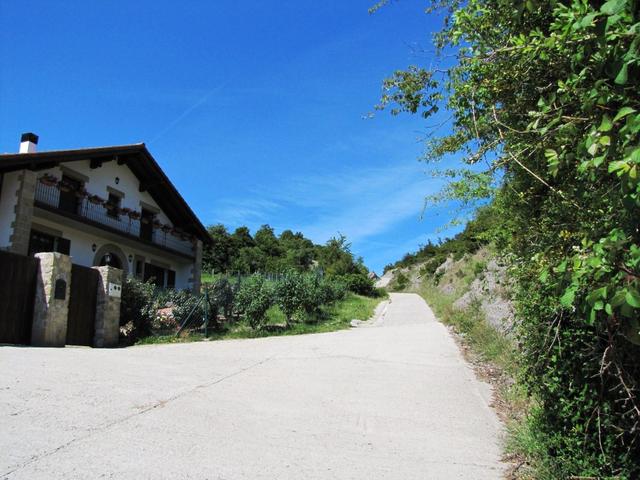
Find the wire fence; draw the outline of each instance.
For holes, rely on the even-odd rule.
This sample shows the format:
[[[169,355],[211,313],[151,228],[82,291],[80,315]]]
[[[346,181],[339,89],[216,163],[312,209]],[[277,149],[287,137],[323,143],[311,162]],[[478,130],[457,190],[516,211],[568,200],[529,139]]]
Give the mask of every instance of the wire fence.
[[[250,278],[255,275],[259,275],[268,281],[276,282],[281,280],[287,276],[287,273],[283,272],[256,272],[252,273],[230,272],[212,272],[208,273],[203,276],[203,285],[214,283],[221,279],[226,279],[231,282],[234,282],[239,284],[243,283],[246,279]],[[324,272],[319,268],[307,273],[312,273],[321,278],[324,276]]]

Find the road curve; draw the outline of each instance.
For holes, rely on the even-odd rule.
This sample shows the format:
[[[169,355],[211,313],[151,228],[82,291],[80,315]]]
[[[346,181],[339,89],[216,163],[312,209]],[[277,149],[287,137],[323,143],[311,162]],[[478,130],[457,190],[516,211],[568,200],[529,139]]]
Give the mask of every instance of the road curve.
[[[393,294],[384,314],[372,325],[325,334],[98,350],[79,347],[60,349],[0,347],[0,479],[75,479],[98,478],[137,479],[411,479],[501,479],[503,472],[500,445],[502,427],[489,405],[490,388],[476,379],[471,369],[463,360],[451,336],[420,297],[410,294]]]

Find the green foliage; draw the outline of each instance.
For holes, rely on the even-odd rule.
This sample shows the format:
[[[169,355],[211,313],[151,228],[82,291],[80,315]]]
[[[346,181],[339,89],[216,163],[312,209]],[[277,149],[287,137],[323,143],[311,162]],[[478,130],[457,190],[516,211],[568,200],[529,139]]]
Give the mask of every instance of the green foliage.
[[[162,322],[156,314],[152,326],[154,329],[171,328],[179,326],[192,311],[195,318],[202,318],[204,313],[202,303],[199,296],[194,294],[188,290],[162,289],[157,289],[155,293],[151,307],[155,311],[165,308],[171,308],[173,318],[175,322]]]
[[[640,193],[640,142],[640,30],[638,2],[632,0],[528,1],[470,0],[466,2],[450,1],[435,2],[448,8],[445,28],[434,37],[439,53],[456,52],[457,62],[431,68],[411,67],[385,81],[382,104],[393,104],[393,112],[404,111],[430,116],[439,109],[448,109],[454,118],[451,134],[428,141],[428,161],[462,151],[469,166],[457,173],[438,199],[472,204],[474,199],[487,200],[487,187],[498,185],[492,208],[498,221],[491,235],[512,261],[526,383],[541,405],[532,422],[537,440],[550,455],[546,467],[552,478],[565,478],[573,475],[630,478],[640,477],[640,345],[640,233],[639,229]]]
[[[213,243],[203,250],[203,268],[205,272],[225,273],[230,272],[244,274],[259,272],[277,273],[293,269],[302,272],[312,270],[316,266],[328,275],[342,275],[368,272],[361,259],[356,259],[350,250],[350,245],[343,235],[332,238],[324,245],[316,245],[299,232],[294,233],[290,230],[285,230],[278,237],[269,225],[263,225],[253,236],[247,227],[240,227],[230,234],[223,225],[215,225],[208,228]]]
[[[395,276],[394,281],[392,286],[394,290],[401,291],[406,289],[409,285],[410,281],[406,274],[403,272],[399,272],[397,276]]]
[[[203,265],[206,271],[223,272],[227,270],[233,255],[233,243],[226,229],[222,224],[212,226],[208,227],[208,232],[212,240],[213,244],[203,249]]]
[[[371,317],[380,300],[349,293],[335,303],[323,307],[323,316],[319,319],[295,323],[286,328],[282,328],[284,316],[277,306],[273,306],[266,312],[266,319],[261,328],[254,329],[242,322],[236,323],[223,330],[211,333],[206,338],[202,333],[192,332],[177,337],[173,334],[169,335],[157,335],[144,337],[137,341],[138,344],[179,343],[201,341],[207,339],[211,340],[226,339],[252,338],[279,335],[292,335],[329,332],[337,330],[349,328],[352,319],[367,319]]]
[[[303,311],[308,299],[305,289],[303,276],[293,271],[289,271],[275,285],[276,302],[286,317],[287,324],[291,324],[294,319],[295,314]]]
[[[123,284],[121,302],[120,330],[122,343],[130,344],[142,338],[161,331],[171,330],[175,331],[192,311],[196,318],[202,319],[203,312],[202,304],[198,305],[200,298],[187,290],[159,289],[151,282],[143,282],[133,277],[127,277]],[[158,312],[164,309],[168,309],[163,313]]]
[[[456,260],[467,254],[472,254],[482,247],[492,243],[499,243],[503,246],[510,233],[504,229],[500,223],[501,214],[493,203],[480,207],[476,210],[472,219],[468,221],[463,231],[451,238],[440,240],[436,245],[430,241],[416,252],[407,254],[400,260],[393,264],[385,266],[385,270],[396,268],[406,268],[419,263],[423,263],[421,274],[433,274],[438,267],[451,255]]]
[[[318,260],[320,266],[326,274],[340,276],[355,273],[367,273],[366,269],[362,264],[361,260],[355,260],[351,251],[351,246],[344,235],[339,235],[338,237],[334,237],[329,240],[326,245],[318,248]]]
[[[296,321],[303,320],[307,321],[317,319],[321,314],[321,308],[343,298],[346,292],[346,284],[339,278],[324,277],[311,273],[301,273],[291,270],[281,277],[274,285],[274,301],[286,317],[287,326]]]
[[[228,322],[232,318],[235,301],[236,289],[226,277],[221,277],[202,287],[208,290],[209,303],[213,318],[218,319],[218,315],[221,310],[224,314],[225,318]]]
[[[345,284],[348,290],[357,294],[367,296],[375,296],[376,292],[374,286],[374,281],[368,278],[367,274],[361,273],[350,273],[352,274],[343,275],[341,278]]]
[[[266,313],[274,302],[274,290],[273,285],[258,274],[254,274],[244,281],[241,285],[235,297],[236,306],[237,310],[243,314],[253,329],[259,328],[264,322]]]
[[[235,335],[242,337],[278,333],[305,333],[315,331],[328,331],[345,326],[341,308],[335,306],[347,300],[346,304],[369,307],[378,303],[378,300],[365,300],[348,292],[346,285],[342,278],[322,276],[317,273],[304,273],[291,270],[276,280],[260,274],[250,275],[232,282],[226,277],[218,276],[205,286],[206,295],[195,295],[190,292],[170,289],[160,290],[151,283],[144,283],[132,277],[127,278],[124,285],[121,307],[121,330],[124,343],[159,343],[197,340],[202,339],[193,329],[202,329],[201,321],[205,313],[205,302],[208,298],[209,332],[211,338],[225,338]],[[179,326],[191,315],[190,329],[183,338],[174,336]],[[284,326],[279,324],[279,320],[287,322]],[[243,317],[237,322],[237,314]]]
[[[155,288],[152,283],[145,283],[133,277],[127,277],[123,283],[122,287],[120,313],[120,326],[121,340],[126,343],[132,343],[137,339],[149,335],[151,331],[152,324],[155,314],[151,307],[154,298]]]
[[[466,342],[485,360],[493,363],[511,375],[515,375],[519,370],[519,355],[513,342],[493,327],[487,322],[478,302],[474,302],[466,309],[457,309],[453,307],[455,296],[443,294],[431,280],[427,279],[421,286],[419,292],[434,310],[437,316],[443,323],[454,326],[457,332],[463,334]]]

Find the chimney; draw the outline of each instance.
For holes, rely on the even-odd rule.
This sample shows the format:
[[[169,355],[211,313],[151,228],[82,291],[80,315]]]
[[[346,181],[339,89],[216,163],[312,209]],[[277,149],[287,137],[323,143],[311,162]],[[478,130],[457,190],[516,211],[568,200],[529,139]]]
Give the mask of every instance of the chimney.
[[[19,153],[35,153],[36,151],[38,141],[39,137],[33,133],[23,133],[21,137],[21,141],[20,146]]]

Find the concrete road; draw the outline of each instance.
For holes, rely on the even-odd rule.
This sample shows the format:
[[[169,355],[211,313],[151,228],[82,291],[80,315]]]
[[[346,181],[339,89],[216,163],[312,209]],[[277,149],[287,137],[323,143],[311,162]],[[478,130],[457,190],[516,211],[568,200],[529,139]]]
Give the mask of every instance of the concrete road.
[[[0,347],[0,478],[17,479],[308,479],[500,479],[504,466],[499,462],[501,426],[489,404],[490,388],[476,379],[470,367],[465,364],[452,338],[418,295],[394,294],[385,314],[374,325],[325,334],[103,350],[78,347],[59,349]]]

